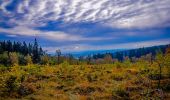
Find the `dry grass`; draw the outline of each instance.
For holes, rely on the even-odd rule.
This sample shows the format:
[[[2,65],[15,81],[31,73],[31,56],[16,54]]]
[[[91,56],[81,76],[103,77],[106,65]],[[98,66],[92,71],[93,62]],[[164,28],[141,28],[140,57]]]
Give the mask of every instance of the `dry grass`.
[[[143,67],[142,65],[138,66],[138,64],[131,64],[131,67],[125,67],[120,63],[119,67],[113,64],[93,65],[69,65],[66,63],[58,66],[43,66],[35,65],[29,66],[16,67],[11,70],[7,71],[1,70],[0,83],[0,87],[1,93],[0,91],[1,99],[11,99],[16,100],[14,99],[45,100],[60,100],[113,100],[111,99],[120,100],[125,100],[132,99],[130,100],[143,99],[168,99],[170,98],[168,89],[170,88],[170,78],[166,76],[165,78],[160,81],[163,87],[162,93],[161,90],[157,91],[157,80],[153,80],[149,78],[149,75],[154,73],[157,70],[156,67],[150,67],[146,70],[145,66]],[[17,78],[9,83],[14,85],[11,89],[10,96],[6,91],[10,88],[5,86],[7,81],[10,75],[12,75]],[[167,69],[163,69],[163,73],[167,73]],[[15,84],[17,84],[16,88]]]

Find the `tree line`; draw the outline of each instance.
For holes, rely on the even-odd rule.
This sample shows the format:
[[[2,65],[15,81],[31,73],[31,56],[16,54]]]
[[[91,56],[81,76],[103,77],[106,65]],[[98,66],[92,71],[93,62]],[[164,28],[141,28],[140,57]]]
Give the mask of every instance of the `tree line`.
[[[170,45],[170,44],[168,45],[163,45],[150,47],[146,47],[135,49],[128,50],[118,51],[114,53],[97,54],[92,56],[91,59],[97,59],[102,58],[100,59],[106,58],[104,57],[109,55],[112,57],[110,58],[116,59],[120,61],[122,61],[127,57],[128,57],[132,60],[134,58],[139,58],[143,56],[148,54],[152,54],[153,57],[156,56],[157,52],[160,51],[163,53],[165,53],[167,47],[168,48]]]
[[[154,59],[157,54],[158,51],[162,52],[164,54],[166,50],[166,48],[170,47],[170,45],[165,45],[149,47],[127,50],[122,51],[118,51],[114,53],[97,54],[93,55],[86,56],[82,56],[77,59],[72,54],[62,55],[61,51],[57,49],[55,55],[50,55],[45,52],[38,43],[36,39],[35,38],[34,43],[19,42],[13,41],[13,42],[9,40],[7,41],[0,41],[0,65],[4,65],[7,66],[19,64],[20,65],[36,64],[51,65],[57,65],[66,62],[72,65],[91,64],[105,64],[119,62],[123,62],[128,60],[132,62],[137,59],[147,55],[148,56],[152,59],[153,58]]]
[[[39,63],[41,56],[43,56],[45,53],[41,47],[42,46],[39,46],[37,41],[35,38],[33,45],[32,43],[28,43],[28,45],[25,41],[23,42],[19,42],[13,41],[13,42],[9,40],[7,41],[0,41],[0,63],[5,65],[9,65],[7,64],[11,61],[7,61],[10,60],[10,56],[18,56],[21,59],[19,59],[21,63],[21,64],[25,61],[21,61],[25,58],[23,57],[27,57],[30,56],[33,63]],[[14,60],[15,57],[13,57]]]

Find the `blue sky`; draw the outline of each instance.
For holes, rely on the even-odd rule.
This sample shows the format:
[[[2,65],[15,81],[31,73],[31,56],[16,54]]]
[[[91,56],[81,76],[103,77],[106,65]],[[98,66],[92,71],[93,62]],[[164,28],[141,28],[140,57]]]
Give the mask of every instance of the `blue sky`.
[[[0,40],[15,40],[20,41],[33,42],[35,36],[38,40],[38,41],[43,48],[49,52],[53,52],[57,49],[60,49],[64,52],[71,52],[91,50],[100,50],[123,49],[145,47],[149,46],[166,44],[170,43],[170,0],[0,0]]]

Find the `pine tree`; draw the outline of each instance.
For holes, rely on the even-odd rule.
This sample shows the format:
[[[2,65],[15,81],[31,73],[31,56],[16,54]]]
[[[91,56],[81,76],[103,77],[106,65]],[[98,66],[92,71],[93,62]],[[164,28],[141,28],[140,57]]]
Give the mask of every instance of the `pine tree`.
[[[44,54],[44,52],[42,48],[40,46],[39,51],[39,56],[43,56]]]
[[[28,54],[31,55],[32,55],[33,51],[33,47],[32,44],[29,43],[28,48]]]
[[[3,53],[2,42],[0,42],[0,54],[2,54]]]
[[[9,39],[6,43],[7,46],[6,47],[8,52],[12,52],[12,43]]]
[[[26,43],[25,42],[24,40],[23,45],[23,51],[22,52],[25,57],[28,53],[28,48]]]
[[[33,63],[39,63],[37,62],[41,59],[40,58],[38,50],[38,44],[36,38],[35,39],[33,49]]]

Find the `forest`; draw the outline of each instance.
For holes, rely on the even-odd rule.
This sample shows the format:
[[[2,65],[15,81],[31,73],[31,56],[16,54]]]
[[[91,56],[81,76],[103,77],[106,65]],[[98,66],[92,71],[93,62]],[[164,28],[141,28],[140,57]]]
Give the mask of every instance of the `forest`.
[[[112,53],[98,54],[83,56],[76,58],[71,54],[62,54],[62,50],[56,50],[55,55],[51,55],[44,51],[36,39],[33,43],[20,42],[14,41],[0,41],[0,100],[16,100],[20,99],[27,100],[169,100],[170,98],[170,45],[164,45],[149,47],[145,47],[137,49],[123,50]]]

